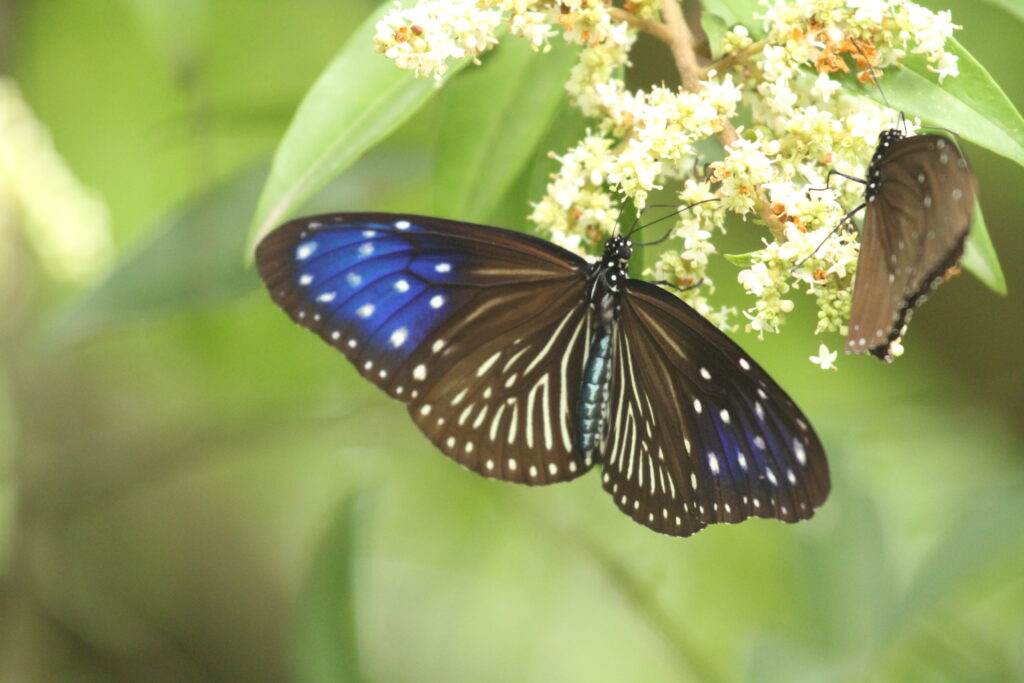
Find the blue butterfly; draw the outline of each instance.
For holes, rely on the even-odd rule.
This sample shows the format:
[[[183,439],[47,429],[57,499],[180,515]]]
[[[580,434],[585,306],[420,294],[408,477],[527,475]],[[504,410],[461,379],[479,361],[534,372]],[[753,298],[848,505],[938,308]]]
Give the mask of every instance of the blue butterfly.
[[[364,377],[406,405],[415,423],[440,450],[466,467],[488,477],[535,486],[571,480],[600,464],[603,484],[621,510],[640,523],[666,535],[688,536],[709,524],[764,517],[793,522],[809,518],[828,496],[830,484],[824,448],[804,415],[780,387],[737,345],[682,301],[654,284],[628,278],[632,242],[621,235],[607,241],[601,262],[593,264],[549,242],[517,232],[430,217],[359,212],[306,217],[281,225],[257,246],[257,267],[274,301],[298,324],[315,332],[349,359]]]

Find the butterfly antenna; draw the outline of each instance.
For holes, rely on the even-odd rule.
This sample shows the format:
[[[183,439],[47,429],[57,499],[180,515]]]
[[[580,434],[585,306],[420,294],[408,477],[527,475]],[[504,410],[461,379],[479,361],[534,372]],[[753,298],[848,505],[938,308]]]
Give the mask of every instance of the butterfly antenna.
[[[678,215],[696,206],[715,201],[721,201],[716,197],[696,202],[676,210],[651,222],[640,226],[631,231],[628,237],[646,228]],[[662,237],[652,242],[639,243],[634,246],[651,246],[659,244],[669,239],[674,228],[670,228]]]
[[[862,57],[867,68],[867,71],[870,79],[877,89],[883,101],[888,109],[893,110],[893,108],[889,102],[881,86],[874,67],[871,63],[864,51],[860,47],[858,39],[854,38],[851,41],[856,50]],[[899,125],[903,127],[906,133],[905,124],[905,120],[902,111],[900,111],[899,118]]]
[[[638,214],[637,218],[633,222],[630,227],[630,229],[625,236],[626,238],[630,237],[641,229],[647,225],[638,227],[637,227],[644,214],[653,209],[664,208],[678,209],[678,204],[648,204]],[[674,211],[674,212],[658,219],[659,221],[678,213],[678,211]]]
[[[865,207],[867,203],[862,203],[849,212],[845,214],[835,227],[815,248],[812,252],[791,268],[790,273],[794,273],[808,261],[816,255],[828,240],[838,232],[844,225],[848,223],[852,224],[852,219],[854,215]]]

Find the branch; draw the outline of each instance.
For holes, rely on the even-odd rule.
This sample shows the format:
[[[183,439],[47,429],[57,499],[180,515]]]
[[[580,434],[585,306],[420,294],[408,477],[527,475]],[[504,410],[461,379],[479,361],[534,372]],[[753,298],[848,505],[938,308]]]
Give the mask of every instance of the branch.
[[[699,92],[704,89],[700,81],[704,73],[697,60],[693,37],[685,20],[678,0],[664,0],[662,11],[664,26],[671,35],[668,44],[685,88],[693,92]],[[758,214],[765,222],[777,241],[782,242],[786,240],[783,224],[772,211],[763,190],[755,188],[755,208]],[[739,138],[735,128],[730,122],[726,121],[718,135],[719,140],[727,150]]]
[[[609,15],[616,20],[625,22],[629,24],[633,27],[649,34],[660,40],[668,45],[672,43],[672,34],[665,25],[661,23],[640,18],[630,12],[618,7],[612,7],[608,9]]]
[[[762,51],[765,46],[768,45],[769,39],[765,38],[751,44],[744,48],[723,57],[702,70],[702,77],[706,77],[710,72],[714,71],[720,74],[731,70],[736,64],[744,62],[747,58]]]

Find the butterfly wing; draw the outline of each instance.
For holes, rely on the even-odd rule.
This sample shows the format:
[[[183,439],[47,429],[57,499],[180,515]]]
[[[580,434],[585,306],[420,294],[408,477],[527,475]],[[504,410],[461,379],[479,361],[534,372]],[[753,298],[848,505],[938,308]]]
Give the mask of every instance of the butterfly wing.
[[[608,423],[603,445],[604,461],[603,484],[621,510],[640,523],[662,533],[686,537],[711,523],[735,523],[750,517],[769,517],[794,522],[811,517],[829,493],[829,472],[822,445],[804,415],[781,388],[729,338],[676,297],[649,283],[630,280],[625,290],[616,336]]]
[[[297,324],[309,328],[346,356],[366,378],[406,405],[415,422],[438,448],[463,465],[486,476],[530,484],[541,484],[573,479],[591,466],[573,451],[572,409],[577,399],[590,328],[585,297],[585,261],[544,240],[508,230],[425,217],[369,213],[306,217],[287,223],[268,235],[257,247],[256,264],[274,300]]]
[[[881,186],[868,205],[863,226],[849,328],[845,347],[847,352],[869,352],[885,360],[891,360],[890,344],[900,337],[914,310],[942,280],[945,272],[959,261],[969,229],[975,194],[974,179],[966,160],[955,144],[943,136],[927,134],[908,137],[898,141],[879,164]]]

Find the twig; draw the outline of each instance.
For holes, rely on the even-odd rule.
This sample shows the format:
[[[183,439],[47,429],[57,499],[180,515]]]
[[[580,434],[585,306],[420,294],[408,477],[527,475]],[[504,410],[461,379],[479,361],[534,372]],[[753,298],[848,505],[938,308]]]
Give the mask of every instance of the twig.
[[[668,44],[685,88],[693,92],[699,92],[704,89],[700,81],[704,71],[699,65],[694,47],[694,38],[687,25],[678,0],[664,0],[662,12],[666,28],[672,36]],[[763,190],[755,187],[754,202],[757,213],[766,223],[776,240],[782,242],[786,240],[783,224],[772,211]],[[730,122],[726,121],[717,136],[726,149],[738,140],[738,134]]]
[[[608,10],[609,15],[614,19],[628,23],[633,27],[641,31],[648,33],[668,45],[672,43],[672,34],[663,23],[642,19],[622,8],[613,7]]]
[[[765,38],[751,44],[744,48],[723,57],[702,70],[702,77],[706,77],[711,72],[723,73],[728,71],[738,63],[745,61],[750,56],[758,53],[768,44],[769,40]]]

